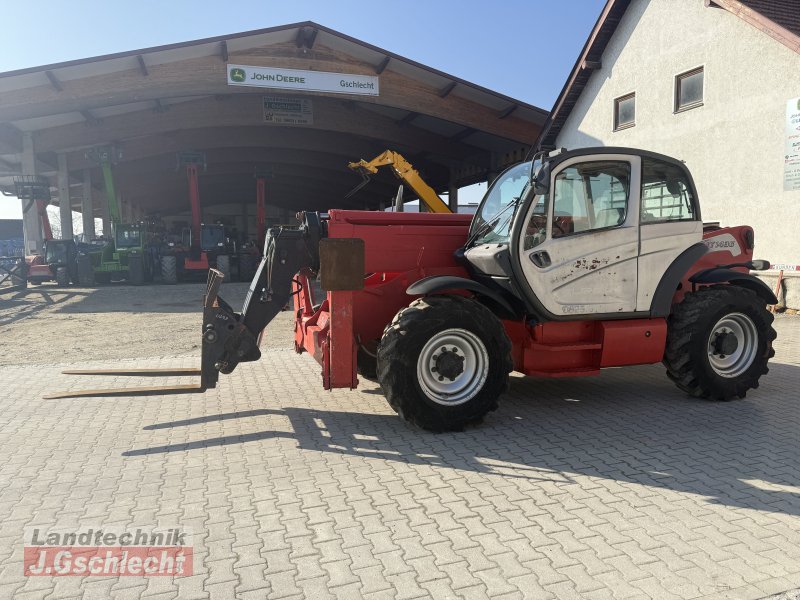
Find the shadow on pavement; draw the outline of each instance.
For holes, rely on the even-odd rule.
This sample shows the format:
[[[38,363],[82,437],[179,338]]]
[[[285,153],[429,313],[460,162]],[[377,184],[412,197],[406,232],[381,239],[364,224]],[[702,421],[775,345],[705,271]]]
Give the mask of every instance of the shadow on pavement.
[[[344,454],[476,472],[505,477],[573,484],[573,474],[622,481],[706,496],[709,502],[800,516],[800,472],[797,459],[800,452],[800,390],[800,366],[774,363],[759,389],[751,392],[745,401],[719,402],[687,398],[667,380],[660,365],[609,370],[594,378],[552,380],[513,378],[510,392],[483,425],[460,433],[433,434],[410,427],[396,415],[333,411],[292,407],[234,412],[150,425],[144,429],[153,430],[186,427],[227,420],[288,417],[292,431],[262,431],[133,450],[123,453],[129,457],[193,450],[281,438],[295,439],[302,450]]]
[[[31,288],[8,297],[0,297],[0,325],[8,325],[33,316],[45,309],[72,301],[76,298],[87,297],[92,292],[80,292],[65,288],[51,287],[47,289],[43,287]]]

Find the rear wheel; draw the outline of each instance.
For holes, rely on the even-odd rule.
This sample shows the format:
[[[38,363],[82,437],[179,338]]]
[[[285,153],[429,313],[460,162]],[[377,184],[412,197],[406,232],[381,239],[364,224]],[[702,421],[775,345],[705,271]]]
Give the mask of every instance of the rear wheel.
[[[768,359],[775,355],[771,342],[777,337],[772,325],[774,317],[766,308],[764,301],[752,290],[732,285],[718,285],[687,294],[670,316],[664,362],[668,375],[680,389],[695,397],[728,400],[738,397],[744,398],[748,390],[758,388],[760,377],[768,372]]]
[[[95,283],[94,270],[92,265],[91,258],[87,255],[79,255],[77,259],[78,280],[80,285],[84,287],[92,287]]]
[[[230,260],[229,255],[218,255],[216,261],[216,268],[224,275],[226,280],[231,281]]]
[[[487,413],[497,408],[499,396],[507,389],[508,374],[512,369],[511,344],[500,321],[489,309],[475,301],[459,296],[433,296],[418,299],[397,314],[385,331],[377,352],[377,375],[389,403],[400,416],[419,427],[433,431],[458,431],[468,424],[480,422]]]
[[[55,275],[56,282],[58,286],[64,287],[68,286],[70,282],[69,275],[68,271],[66,267],[57,267]]]
[[[163,283],[169,284],[173,284],[177,282],[177,261],[175,256],[163,256],[161,259],[161,274]]]
[[[145,281],[145,269],[144,256],[141,254],[130,254],[128,258],[128,276],[129,282],[133,285],[143,285]]]

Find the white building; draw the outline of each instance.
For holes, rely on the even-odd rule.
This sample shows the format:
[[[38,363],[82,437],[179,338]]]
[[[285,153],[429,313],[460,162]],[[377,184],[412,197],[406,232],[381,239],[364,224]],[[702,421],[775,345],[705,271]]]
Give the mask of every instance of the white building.
[[[553,109],[539,141],[544,146],[574,148],[598,145],[635,147],[663,153],[684,160],[695,178],[704,221],[719,221],[724,225],[751,224],[755,231],[756,257],[768,259],[776,266],[800,275],[800,0],[609,0],[603,11]],[[799,297],[800,276],[786,282]]]

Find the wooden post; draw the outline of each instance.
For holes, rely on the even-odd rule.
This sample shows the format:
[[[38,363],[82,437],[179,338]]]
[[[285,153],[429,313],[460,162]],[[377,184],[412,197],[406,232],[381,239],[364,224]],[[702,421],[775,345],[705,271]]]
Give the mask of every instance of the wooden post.
[[[88,241],[95,237],[95,229],[93,207],[91,173],[91,169],[84,169],[83,174],[82,199],[81,206],[83,229],[86,241]]]
[[[73,239],[73,226],[71,202],[70,197],[69,176],[66,153],[58,153],[58,185],[59,205],[61,232],[61,239]]]
[[[449,187],[448,204],[450,210],[454,213],[458,213],[458,193],[459,189],[457,185],[451,183]]]

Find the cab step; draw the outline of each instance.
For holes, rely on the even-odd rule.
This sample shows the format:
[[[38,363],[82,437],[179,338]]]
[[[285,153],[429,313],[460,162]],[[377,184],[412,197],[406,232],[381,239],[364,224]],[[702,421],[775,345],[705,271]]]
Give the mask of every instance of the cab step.
[[[532,345],[532,350],[537,351],[557,352],[580,351],[590,351],[602,349],[602,343],[596,342],[570,342],[549,344],[545,343],[534,342]]]

